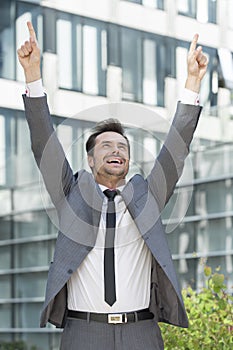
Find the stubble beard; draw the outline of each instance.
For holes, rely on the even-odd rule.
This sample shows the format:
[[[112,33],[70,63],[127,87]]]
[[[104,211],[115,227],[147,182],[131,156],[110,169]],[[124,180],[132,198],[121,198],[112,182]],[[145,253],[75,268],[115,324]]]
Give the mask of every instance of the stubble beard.
[[[118,172],[114,171],[112,171],[109,169],[105,169],[105,173],[108,175],[113,176],[111,177],[116,177],[121,179],[122,177],[122,179],[125,178],[126,173],[125,169],[119,169],[119,171]]]
[[[112,169],[105,167],[101,167],[97,170],[96,175],[97,177],[102,178],[115,179],[119,180],[117,181],[124,180],[128,172],[128,168],[116,169]]]

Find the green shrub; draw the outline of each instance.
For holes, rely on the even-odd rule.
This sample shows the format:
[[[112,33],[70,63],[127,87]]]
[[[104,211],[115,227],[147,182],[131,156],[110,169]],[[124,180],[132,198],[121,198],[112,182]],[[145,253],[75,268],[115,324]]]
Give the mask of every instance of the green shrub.
[[[35,350],[38,349],[34,346],[33,346],[29,348],[26,344],[25,342],[21,341],[17,341],[13,342],[1,342],[0,345],[0,350]]]
[[[233,349],[233,297],[226,292],[226,287],[224,284],[224,275],[219,273],[218,274],[218,269],[213,273],[210,267],[206,266],[204,269],[204,273],[207,279],[206,286],[199,293],[195,292],[192,288],[188,288],[183,291],[184,302],[189,318],[189,329],[184,329],[164,324],[160,324],[161,330],[164,338],[165,350],[228,350]]]

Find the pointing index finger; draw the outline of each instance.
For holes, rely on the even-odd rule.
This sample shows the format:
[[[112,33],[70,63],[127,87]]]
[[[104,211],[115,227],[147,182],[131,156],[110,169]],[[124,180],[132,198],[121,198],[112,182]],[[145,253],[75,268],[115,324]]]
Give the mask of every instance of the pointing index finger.
[[[33,27],[32,23],[29,21],[28,20],[27,24],[29,32],[30,38],[33,42],[36,42],[36,34]]]
[[[191,52],[195,51],[197,43],[199,36],[198,34],[195,34],[192,41],[190,45],[190,47],[189,51]]]

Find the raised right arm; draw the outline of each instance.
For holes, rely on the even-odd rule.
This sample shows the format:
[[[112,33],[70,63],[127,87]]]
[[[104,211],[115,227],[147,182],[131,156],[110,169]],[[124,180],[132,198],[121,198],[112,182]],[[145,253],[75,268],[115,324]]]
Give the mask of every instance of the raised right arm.
[[[54,130],[47,102],[46,96],[31,98],[24,95],[23,97],[25,108],[25,112],[30,131],[31,139],[31,144],[35,159],[43,177],[47,189],[55,206],[58,206],[61,201],[68,193],[73,181],[73,173],[67,160],[61,145]],[[23,44],[17,51],[19,61],[24,70],[26,83],[30,83],[41,78],[40,61],[40,50],[37,42],[36,35],[31,22],[27,23],[29,31],[30,39]]]

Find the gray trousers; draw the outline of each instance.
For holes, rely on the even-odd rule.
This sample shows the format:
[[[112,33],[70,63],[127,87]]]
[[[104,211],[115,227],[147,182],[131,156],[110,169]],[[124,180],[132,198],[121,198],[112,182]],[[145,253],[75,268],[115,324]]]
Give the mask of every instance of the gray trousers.
[[[71,318],[67,318],[66,324],[62,334],[60,350],[130,350],[128,349],[137,350],[163,350],[164,347],[159,326],[154,320],[146,320],[124,324],[113,325],[94,321],[89,321]]]

